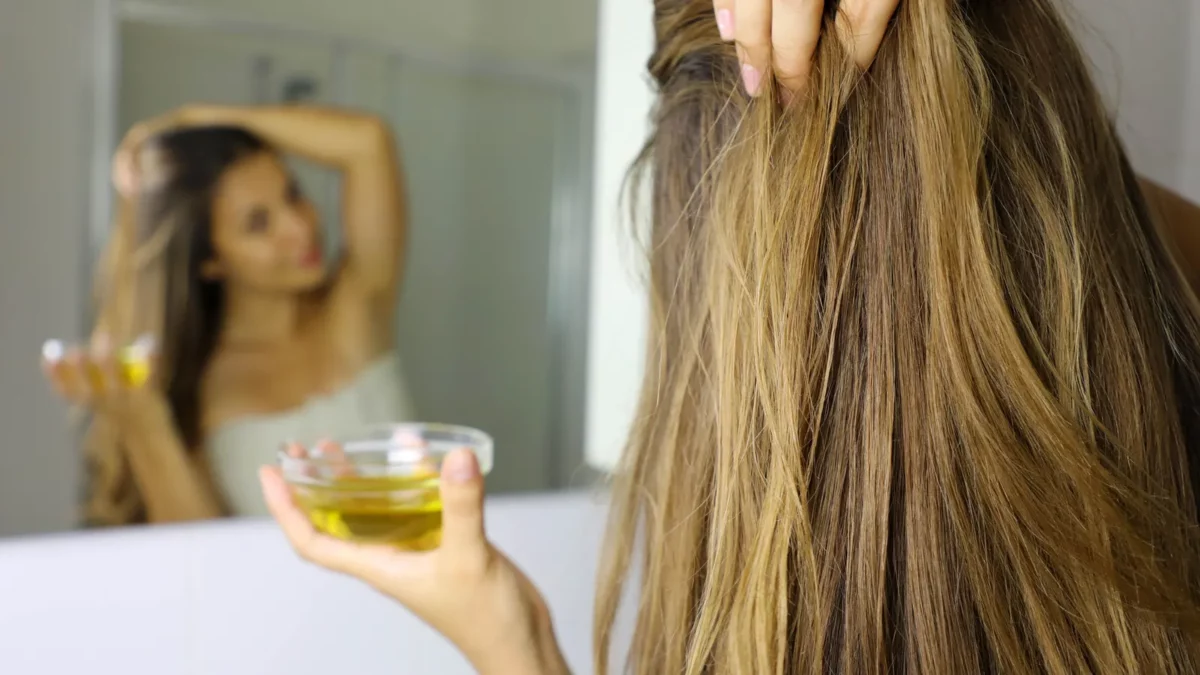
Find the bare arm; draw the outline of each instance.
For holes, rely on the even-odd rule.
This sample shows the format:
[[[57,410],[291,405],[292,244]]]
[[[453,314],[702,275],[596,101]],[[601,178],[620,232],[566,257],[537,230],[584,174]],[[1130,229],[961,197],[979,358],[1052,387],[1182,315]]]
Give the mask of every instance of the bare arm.
[[[134,418],[126,418],[121,425],[124,448],[131,465],[133,474],[146,505],[148,520],[153,523],[177,522],[218,518],[224,515],[219,499],[204,466],[188,454],[176,431],[165,403],[157,401],[142,401],[138,404],[146,407]]]
[[[338,109],[306,106],[274,106],[252,107],[189,105],[162,119],[146,123],[130,133],[134,141],[167,128],[182,126],[227,125],[243,127],[262,137],[280,150],[338,169],[343,177],[342,216],[346,246],[345,274],[369,293],[383,295],[388,302],[401,272],[407,224],[407,197],[395,140],[386,123],[377,117]]]
[[[1200,293],[1200,207],[1177,194],[1148,180],[1142,179],[1141,183],[1150,210],[1185,275],[1194,290]]]
[[[144,500],[149,522],[169,522],[215,518],[223,515],[220,500],[205,469],[190,456],[176,429],[167,401],[160,392],[151,386],[127,386],[107,349],[96,347],[89,354],[78,348],[66,349],[62,344],[51,340],[43,349],[43,370],[60,396],[75,404],[87,407],[110,423],[117,432],[120,450],[129,460],[133,476]],[[98,337],[95,344],[107,344],[107,338]]]

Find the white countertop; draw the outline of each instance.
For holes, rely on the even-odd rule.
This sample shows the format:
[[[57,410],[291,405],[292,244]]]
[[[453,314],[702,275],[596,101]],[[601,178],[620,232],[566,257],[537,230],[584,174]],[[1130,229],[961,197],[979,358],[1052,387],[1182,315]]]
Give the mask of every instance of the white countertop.
[[[400,607],[356,582],[299,562],[271,521],[247,520],[36,537],[0,542],[0,672],[9,675],[59,674],[182,675],[333,675],[455,674],[472,672],[451,646]],[[605,515],[603,496],[569,493],[489,499],[487,515],[490,538],[526,571],[543,592],[553,612],[561,646],[576,673],[590,672],[593,586]]]

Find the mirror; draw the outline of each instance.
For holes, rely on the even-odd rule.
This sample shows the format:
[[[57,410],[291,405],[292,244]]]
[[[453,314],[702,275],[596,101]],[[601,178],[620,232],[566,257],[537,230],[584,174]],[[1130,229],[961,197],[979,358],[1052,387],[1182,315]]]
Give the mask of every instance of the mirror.
[[[594,0],[551,4],[522,0],[423,3],[353,0],[342,3],[210,0],[99,3],[93,47],[96,66],[90,150],[85,276],[108,280],[97,305],[88,289],[78,297],[80,333],[57,335],[44,351],[52,380],[102,320],[114,354],[137,338],[152,337],[151,400],[125,396],[123,408],[167,411],[93,415],[82,405],[85,421],[72,427],[74,473],[51,478],[75,483],[89,504],[99,480],[114,494],[97,524],[135,524],[192,517],[215,507],[223,516],[263,515],[252,503],[257,465],[291,439],[306,446],[393,420],[453,423],[485,430],[495,441],[495,462],[487,481],[492,493],[556,490],[584,482],[582,451],[596,27]],[[170,421],[179,452],[129,449],[132,445],[171,446],[159,423],[146,441],[133,431],[96,428],[126,424],[126,417]],[[154,131],[127,153],[133,189],[122,189],[122,163],[112,159],[131,129],[150,120]],[[393,162],[402,176],[402,199],[381,190],[368,163]],[[102,257],[122,231],[129,239],[111,266]],[[83,469],[98,432],[108,457]],[[220,302],[207,305],[178,293],[203,293],[219,288]],[[293,269],[314,255],[321,260],[307,282]],[[182,493],[180,504],[164,507],[154,491]],[[390,130],[394,145],[367,132],[373,123]],[[0,535],[37,530],[0,522]],[[74,423],[68,406],[59,400],[62,426]],[[180,230],[205,228],[184,245]],[[60,518],[42,530],[80,525]],[[526,16],[556,28],[536,31]],[[81,512],[58,503],[54,513]],[[400,222],[378,215],[390,207]]]

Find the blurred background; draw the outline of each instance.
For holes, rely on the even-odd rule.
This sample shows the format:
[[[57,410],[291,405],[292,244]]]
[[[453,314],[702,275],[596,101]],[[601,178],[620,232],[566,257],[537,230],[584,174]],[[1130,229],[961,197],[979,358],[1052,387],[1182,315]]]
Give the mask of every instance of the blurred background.
[[[643,142],[653,97],[643,70],[652,46],[651,0],[157,0],[0,0],[0,532],[0,647],[12,672],[228,673],[469,672],[469,666],[432,630],[363,586],[299,563],[271,523],[124,530],[107,536],[17,537],[77,529],[83,475],[78,430],[38,369],[39,348],[47,338],[79,339],[89,331],[93,263],[111,223],[110,159],[117,142],[132,123],[191,101],[240,104],[311,103],[355,108],[380,115],[394,127],[408,175],[412,213],[407,275],[397,311],[397,343],[421,417],[475,425],[495,434],[497,463],[488,487],[505,498],[489,501],[488,536],[534,579],[552,608],[564,653],[579,673],[590,663],[593,577],[606,513],[602,501],[566,489],[594,484],[618,459],[641,381],[646,305],[617,197],[626,169]],[[1200,202],[1200,5],[1191,0],[1061,0],[1076,25],[1139,172]],[[327,224],[336,223],[340,193],[332,173],[299,163],[294,167]]]
[[[422,417],[465,422],[494,432],[499,460],[491,485],[498,492],[543,491],[590,483],[594,476],[581,468],[585,452],[601,467],[612,464],[619,449],[639,374],[643,306],[620,243],[616,188],[644,132],[649,95],[642,72],[648,48],[650,0],[441,0],[437,2],[285,0],[7,0],[0,5],[0,422],[0,536],[70,529],[76,525],[81,476],[76,434],[37,368],[38,347],[49,337],[76,339],[87,332],[92,263],[112,214],[107,174],[111,151],[129,124],[191,100],[234,103],[314,102],[374,111],[393,124],[403,151],[413,198],[410,266],[398,315],[399,345]],[[1103,84],[1139,171],[1194,199],[1200,199],[1200,8],[1188,0],[1133,4],[1115,0],[1065,1]],[[299,166],[303,181],[330,224],[339,199],[334,178],[314,166]]]
[[[7,93],[0,108],[3,292],[0,310],[6,318],[0,337],[0,426],[14,433],[0,452],[0,536],[74,528],[82,479],[76,432],[37,371],[38,344],[51,337],[75,341],[88,333],[93,262],[108,237],[114,207],[109,173],[112,152],[130,126],[188,103],[329,105],[373,113],[390,123],[400,146],[411,201],[407,267],[396,320],[397,346],[420,418],[473,425],[494,435],[499,457],[488,488],[498,493],[553,490],[588,481],[582,457],[597,8],[593,0],[575,2],[450,0],[441,2],[230,0],[6,2],[0,9],[0,84]],[[330,248],[338,247],[339,183],[335,172],[295,160],[294,169],[325,223]]]
[[[498,492],[559,487],[579,465],[579,430],[558,427],[565,387],[578,386],[561,378],[563,357],[582,354],[585,244],[594,81],[594,5],[562,2],[574,15],[551,3],[512,4],[503,15],[516,11],[580,27],[545,41],[503,16],[490,21],[498,3],[295,3],[267,0],[246,3],[177,0],[167,3],[121,2],[115,56],[116,124],[105,127],[121,130],[193,101],[242,104],[317,103],[376,113],[390,124],[399,142],[411,197],[409,256],[397,320],[398,346],[418,413],[425,419],[467,424],[490,431],[504,455],[489,483]],[[338,175],[315,165],[297,165],[296,172],[320,211],[331,249],[338,246]],[[94,243],[102,244],[108,222],[101,219]],[[471,17],[481,28],[465,31],[462,17]]]

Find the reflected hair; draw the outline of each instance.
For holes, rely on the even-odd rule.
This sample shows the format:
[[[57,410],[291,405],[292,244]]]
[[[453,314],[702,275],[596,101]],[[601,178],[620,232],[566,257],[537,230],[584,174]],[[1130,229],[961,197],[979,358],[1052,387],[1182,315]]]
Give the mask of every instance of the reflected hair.
[[[903,0],[871,69],[863,74],[836,38],[822,38],[808,90],[784,106],[764,77],[764,96],[750,100],[740,89],[736,51],[718,37],[711,0],[655,0],[656,49],[648,68],[659,89],[652,134],[631,180],[650,185],[649,272],[651,320],[647,366],[634,430],[614,479],[611,517],[596,603],[596,670],[608,673],[621,598],[635,597],[636,623],[625,670],[639,675],[883,673],[1200,673],[1196,452],[1200,450],[1200,305],[1166,250],[1084,60],[1053,0]],[[836,2],[825,2],[824,36],[835,36]]]
[[[211,227],[213,203],[221,178],[230,167],[255,154],[273,151],[263,139],[239,127],[212,126],[172,130],[149,140],[139,155],[139,194],[134,201],[121,204],[96,285],[98,300],[97,331],[105,331],[115,345],[124,345],[145,334],[156,338],[158,349],[149,386],[161,388],[183,447],[198,452],[202,439],[200,400],[203,377],[218,340],[224,308],[223,284],[203,277],[200,267],[214,256]],[[146,514],[140,491],[122,447],[124,429],[106,414],[92,415],[84,445],[88,468],[83,518],[88,526],[120,525],[145,522]]]

